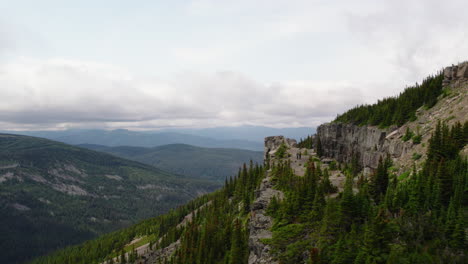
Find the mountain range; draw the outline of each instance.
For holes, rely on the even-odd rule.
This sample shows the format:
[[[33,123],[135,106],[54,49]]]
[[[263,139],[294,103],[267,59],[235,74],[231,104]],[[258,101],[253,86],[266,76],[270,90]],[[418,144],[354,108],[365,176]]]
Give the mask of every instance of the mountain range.
[[[112,130],[102,130],[94,129],[90,130],[82,129],[76,129],[52,131],[4,131],[5,133],[20,134],[45,138],[73,145],[86,144],[93,144],[109,146],[124,146],[153,147],[171,144],[184,144],[202,147],[217,148],[233,148],[259,151],[263,151],[263,139],[267,136],[279,134],[283,134],[288,135],[293,138],[304,138],[308,135],[312,134],[316,131],[311,128],[286,128],[282,129],[256,126],[241,126],[239,127],[226,127],[199,129],[170,129],[155,131],[134,131],[122,129]]]
[[[220,186],[212,181],[200,180],[170,173],[148,165],[124,159],[111,155],[40,138],[7,134],[0,134],[0,216],[0,245],[4,252],[0,256],[0,263],[17,263],[68,245],[75,244],[108,232],[127,226],[140,220],[159,215],[200,195],[212,191]]]
[[[245,163],[253,162],[261,164],[263,161],[263,152],[240,149],[212,148],[204,148],[183,144],[172,144],[150,148],[126,146],[110,147],[99,145],[84,144],[78,146],[115,155],[124,158],[137,161],[143,163],[177,174],[183,175],[192,178],[209,180],[221,184],[223,183],[225,178],[237,175],[239,169]]]

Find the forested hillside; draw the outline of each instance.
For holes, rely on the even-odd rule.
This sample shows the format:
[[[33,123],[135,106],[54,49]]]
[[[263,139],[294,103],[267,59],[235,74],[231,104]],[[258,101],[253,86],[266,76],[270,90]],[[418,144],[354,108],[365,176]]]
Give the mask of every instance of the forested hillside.
[[[342,114],[337,116],[335,122],[351,123],[357,125],[374,125],[382,127],[393,125],[401,126],[407,121],[416,119],[416,110],[422,106],[429,108],[435,105],[437,98],[442,92],[442,82],[444,78],[444,74],[440,73],[434,76],[430,76],[423,81],[422,84],[417,84],[414,86],[406,88],[400,95],[383,99],[374,104],[357,106]]]
[[[144,221],[132,227],[106,235],[78,246],[71,247],[57,252],[49,256],[36,259],[33,263],[61,264],[66,263],[101,263],[107,261],[107,263],[132,263],[143,261],[150,263],[246,263],[248,255],[248,236],[246,223],[250,210],[250,205],[254,197],[254,192],[264,175],[264,168],[258,165],[249,164],[251,166],[244,166],[235,179],[226,180],[224,188],[213,193],[202,196],[176,209],[165,215]],[[144,253],[137,257],[136,248],[144,244],[148,247],[146,251],[159,253],[151,254]],[[161,249],[174,244],[178,245],[167,254],[161,254]],[[129,245],[135,238],[139,238],[141,242]]]
[[[254,151],[239,149],[215,148],[204,148],[182,144],[172,144],[151,148],[125,146],[115,147],[110,147],[99,145],[92,145],[86,144],[81,146],[90,149],[104,152],[125,158],[151,165],[169,172],[197,179],[204,179],[219,183],[221,186],[225,178],[236,174],[238,169],[242,164],[251,160],[255,163],[262,163],[263,159],[263,153],[259,151]]]
[[[468,122],[463,125],[458,124],[450,128],[443,124],[438,126],[428,148],[430,154],[421,170],[415,170],[409,175],[393,175],[389,158],[382,157],[378,170],[368,179],[363,178],[352,164],[326,165],[311,157],[305,165],[305,176],[296,176],[287,157],[277,159],[268,171],[258,166],[243,167],[236,179],[227,182],[222,190],[199,198],[163,216],[145,221],[138,225],[56,253],[48,257],[38,259],[33,263],[101,263],[107,260],[107,263],[247,263],[249,254],[248,219],[252,217],[252,202],[255,198],[255,190],[266,173],[271,175],[275,188],[285,193],[284,199],[273,198],[267,209],[268,214],[273,217],[272,237],[262,241],[271,247],[271,253],[278,263],[465,263],[467,259],[465,254],[466,244],[465,234],[467,209],[468,162],[458,154],[468,141]],[[342,172],[345,178],[344,190],[338,194],[329,177],[337,171]],[[130,244],[136,237],[148,244],[144,252],[135,250],[143,243]]]
[[[344,164],[342,170],[346,178],[344,191],[335,198],[327,198],[330,191],[328,168],[324,170],[310,162],[307,166],[305,177],[294,176],[288,162],[275,165],[272,172],[277,182],[275,186],[286,194],[286,199],[282,201],[274,201],[270,204],[269,211],[276,221],[273,229],[273,237],[266,242],[281,263],[466,263],[466,221],[468,206],[467,192],[468,180],[468,161],[458,154],[468,141],[468,122],[463,125],[457,123],[452,129],[440,123],[428,146],[429,155],[423,168],[419,171],[415,170],[409,175],[396,175],[391,173],[392,163],[389,158],[382,157],[379,167],[373,175],[367,179],[360,176],[351,164]]]
[[[375,127],[364,127],[366,132],[358,135],[346,126],[323,141],[317,135],[307,137],[300,142],[280,136],[266,138],[264,167],[251,164],[240,169],[236,177],[226,181],[222,190],[201,197],[163,216],[144,221],[140,224],[36,260],[34,263],[128,263],[259,264],[263,263],[282,264],[309,263],[331,264],[456,263],[467,263],[468,173],[468,121],[464,115],[467,110],[463,103],[466,98],[467,76],[451,78],[459,75],[453,67],[441,75],[427,78],[421,85],[406,89],[399,97],[386,99],[374,105],[358,107],[338,117],[337,121],[359,125],[399,126],[408,129],[407,123],[423,123],[424,138],[406,136],[397,128],[389,134]],[[341,131],[347,131],[345,137],[353,151],[361,148],[376,155],[376,167],[368,166],[366,172],[358,152],[345,152],[333,135],[343,136]],[[376,142],[383,147],[387,141],[409,143],[391,145],[405,149],[405,155],[394,155],[377,145],[357,146],[367,143],[370,135],[376,135]],[[457,89],[442,88],[443,77],[445,82],[456,81]],[[325,153],[335,153],[348,156],[340,160]],[[413,148],[424,151],[424,155],[414,156]],[[421,106],[435,111],[421,114]],[[412,162],[413,167],[401,166],[402,162]]]
[[[39,138],[5,134],[0,134],[0,215],[0,242],[3,252],[0,256],[0,263],[16,263],[68,245],[79,243],[105,233],[128,226],[140,220],[168,212],[172,208],[186,202],[200,194],[212,191],[217,187],[213,183],[184,178],[140,163],[119,158],[114,156]]]

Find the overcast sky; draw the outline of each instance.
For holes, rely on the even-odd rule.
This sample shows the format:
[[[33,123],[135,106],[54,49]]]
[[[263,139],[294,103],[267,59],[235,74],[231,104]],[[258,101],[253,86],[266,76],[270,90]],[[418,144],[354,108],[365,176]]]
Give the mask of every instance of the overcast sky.
[[[309,0],[226,0],[160,1],[146,0],[82,0],[78,1],[48,0],[0,0],[0,125],[2,129],[24,129],[103,128],[152,129],[164,127],[201,127],[247,125],[262,125],[278,127],[313,126],[332,120],[337,114],[357,104],[374,102],[379,98],[398,94],[406,87],[447,66],[468,59],[468,0],[456,0],[386,0],[352,1],[330,0],[319,1]]]

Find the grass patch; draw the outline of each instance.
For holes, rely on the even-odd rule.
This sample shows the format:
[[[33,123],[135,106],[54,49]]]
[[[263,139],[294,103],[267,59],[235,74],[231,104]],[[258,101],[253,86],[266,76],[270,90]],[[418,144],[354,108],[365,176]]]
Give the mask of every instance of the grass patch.
[[[408,171],[406,172],[405,172],[398,176],[398,180],[401,181],[402,181],[408,178],[410,174],[410,172]]]
[[[423,156],[420,154],[415,152],[414,154],[413,152],[412,159],[414,160],[418,160]]]

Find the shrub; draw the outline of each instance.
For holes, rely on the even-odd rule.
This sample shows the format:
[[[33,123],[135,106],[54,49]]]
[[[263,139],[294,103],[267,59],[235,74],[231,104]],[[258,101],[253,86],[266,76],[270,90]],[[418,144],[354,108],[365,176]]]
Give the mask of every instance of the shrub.
[[[405,142],[409,140],[414,136],[413,132],[408,128],[410,127],[407,127],[406,132],[402,139]]]
[[[413,143],[416,144],[420,144],[422,139],[422,135],[417,134],[419,135],[414,135],[412,139]]]
[[[276,157],[279,158],[285,158],[286,156],[287,147],[286,146],[283,142],[277,150],[275,154]]]

